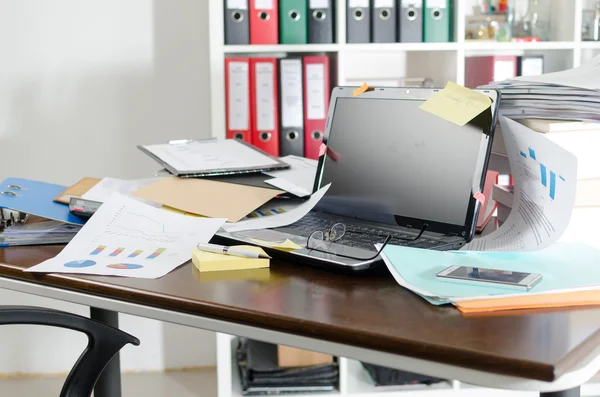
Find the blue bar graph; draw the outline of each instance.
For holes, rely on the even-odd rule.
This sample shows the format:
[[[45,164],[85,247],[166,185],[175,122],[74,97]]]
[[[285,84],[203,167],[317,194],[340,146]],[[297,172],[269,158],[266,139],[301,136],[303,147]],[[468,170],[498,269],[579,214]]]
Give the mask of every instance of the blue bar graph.
[[[521,151],[520,150],[520,155],[525,158],[527,158],[527,156],[525,152]]]
[[[529,151],[529,156],[534,160],[536,160],[536,154],[534,149],[530,148],[528,149]]]
[[[540,164],[541,178],[541,182],[544,187],[547,187],[547,170],[545,165],[544,164]]]
[[[556,187],[556,174],[552,171],[550,171],[550,197],[553,201],[555,197]]]
[[[565,181],[565,178],[561,175],[559,175],[559,178],[563,181]]]

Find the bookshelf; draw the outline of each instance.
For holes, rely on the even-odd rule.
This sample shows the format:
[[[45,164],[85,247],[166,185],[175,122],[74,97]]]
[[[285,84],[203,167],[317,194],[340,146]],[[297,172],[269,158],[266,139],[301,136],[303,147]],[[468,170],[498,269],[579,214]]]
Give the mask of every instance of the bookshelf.
[[[346,85],[352,81],[368,81],[372,79],[397,80],[403,77],[427,77],[432,79],[436,85],[443,86],[449,79],[463,85],[465,78],[465,58],[472,56],[495,55],[544,55],[546,72],[558,71],[577,66],[600,53],[600,42],[585,42],[581,40],[582,12],[586,0],[540,0],[553,9],[552,20],[552,40],[543,42],[508,42],[468,41],[464,40],[465,18],[474,0],[454,0],[454,42],[444,43],[390,43],[354,44],[346,43],[346,17],[345,12],[346,0],[331,0],[335,5],[335,35],[337,42],[329,44],[277,45],[224,45],[224,0],[209,0],[208,4],[211,117],[211,136],[224,139],[226,130],[224,61],[228,57],[240,56],[261,57],[284,57],[288,55],[321,54],[329,55],[337,73],[332,85]],[[326,396],[385,397],[389,396],[416,397],[474,397],[484,395],[488,397],[534,397],[539,393],[510,391],[482,388],[454,380],[434,386],[416,386],[386,389],[376,388],[370,382],[360,363],[351,359],[339,357],[340,381],[338,391]],[[216,337],[217,348],[218,397],[240,397],[241,392],[235,359],[235,336],[218,333]],[[600,396],[600,377],[582,387],[582,397]],[[326,397],[322,393],[312,397]]]
[[[527,43],[523,42],[469,41],[464,39],[465,17],[476,0],[454,0],[454,43],[392,43],[352,44],[346,43],[346,17],[345,12],[346,0],[332,0],[335,4],[335,34],[337,42],[332,44],[277,45],[224,45],[224,0],[212,0],[208,2],[209,14],[210,59],[211,135],[222,139],[225,135],[225,124],[224,60],[228,56],[267,56],[284,57],[288,55],[326,54],[331,56],[333,65],[337,67],[337,79],[332,84],[343,85],[360,80],[368,81],[377,77],[387,80],[397,80],[403,77],[429,77],[438,86],[446,84],[447,79],[464,84],[465,58],[472,56],[495,55],[544,55],[546,72],[552,72],[574,67],[600,53],[600,42],[585,42],[581,40],[582,12],[587,0],[540,0],[552,8],[552,41]]]

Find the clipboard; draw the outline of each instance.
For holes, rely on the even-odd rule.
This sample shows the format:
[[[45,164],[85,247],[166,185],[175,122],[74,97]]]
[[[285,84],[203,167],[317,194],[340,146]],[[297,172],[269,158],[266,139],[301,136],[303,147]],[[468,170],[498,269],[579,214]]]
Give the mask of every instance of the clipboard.
[[[66,189],[66,187],[49,183],[18,178],[8,178],[0,183],[0,208],[5,208],[27,214],[34,215],[51,220],[54,220],[76,225],[85,225],[86,219],[72,215],[69,211],[69,206],[53,201],[53,199]]]
[[[235,139],[218,140],[213,138],[206,140],[183,140],[171,141],[167,144],[149,145],[138,145],[139,149],[159,163],[173,175],[184,178],[190,178],[258,173],[291,168],[288,164],[243,141]]]

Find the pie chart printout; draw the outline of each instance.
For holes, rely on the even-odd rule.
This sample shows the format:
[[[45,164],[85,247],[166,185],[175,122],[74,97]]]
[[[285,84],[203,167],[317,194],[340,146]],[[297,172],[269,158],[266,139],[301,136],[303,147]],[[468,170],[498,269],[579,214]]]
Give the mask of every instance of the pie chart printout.
[[[71,261],[64,264],[65,267],[72,268],[83,268],[90,267],[96,265],[96,262],[91,260],[74,260],[76,261]]]
[[[127,264],[121,263],[119,264],[113,264],[107,265],[108,268],[117,269],[121,269],[125,270],[130,269],[128,270],[140,269],[144,267],[142,265],[134,264]]]

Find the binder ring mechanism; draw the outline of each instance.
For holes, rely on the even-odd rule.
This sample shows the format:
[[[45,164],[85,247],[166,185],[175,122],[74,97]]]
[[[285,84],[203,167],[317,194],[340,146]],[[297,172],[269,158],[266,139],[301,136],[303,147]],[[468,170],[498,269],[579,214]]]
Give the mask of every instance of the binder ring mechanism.
[[[361,8],[355,8],[353,12],[353,18],[358,21],[364,19],[364,10]]]
[[[301,15],[299,11],[294,9],[292,10],[290,10],[288,14],[289,18],[294,21],[297,21],[301,19]]]
[[[435,8],[431,11],[431,15],[434,20],[440,20],[442,17],[443,13],[441,9],[439,8]]]
[[[388,8],[384,8],[379,11],[379,13],[380,19],[385,20],[386,20],[390,19],[391,15],[391,10]]]
[[[415,8],[411,7],[407,9],[406,13],[406,17],[409,21],[413,21],[417,19],[417,12]]]
[[[263,11],[258,13],[259,18],[264,21],[268,21],[270,18],[270,14],[267,12]]]
[[[233,11],[231,15],[233,20],[238,23],[243,21],[244,19],[244,15],[242,12],[238,11]]]
[[[325,11],[321,10],[314,10],[313,13],[313,17],[317,20],[322,21],[326,19],[327,15]]]
[[[296,140],[299,136],[299,134],[297,131],[293,130],[294,131],[290,131],[286,134],[286,138],[288,141],[292,141]]]
[[[261,132],[259,137],[262,142],[267,142],[271,140],[272,134],[269,132]]]

